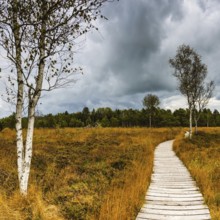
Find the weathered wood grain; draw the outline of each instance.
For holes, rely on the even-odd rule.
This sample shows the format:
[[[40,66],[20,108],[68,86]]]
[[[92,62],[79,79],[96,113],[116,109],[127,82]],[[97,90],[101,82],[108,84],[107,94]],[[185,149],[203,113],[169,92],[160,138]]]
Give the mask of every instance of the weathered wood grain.
[[[154,220],[211,220],[209,209],[204,203],[203,197],[198,188],[195,182],[184,165],[175,154],[172,148],[173,141],[168,141],[158,145],[155,151],[154,170],[151,179],[151,183],[145,198],[146,202],[141,209],[136,219],[137,220],[149,219]]]

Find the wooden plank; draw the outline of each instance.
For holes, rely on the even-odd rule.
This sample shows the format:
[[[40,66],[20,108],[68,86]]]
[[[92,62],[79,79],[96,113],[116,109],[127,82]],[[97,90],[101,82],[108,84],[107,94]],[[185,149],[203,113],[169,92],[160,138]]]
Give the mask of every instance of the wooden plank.
[[[180,188],[181,189],[182,188],[186,188],[194,186],[191,184],[184,183],[180,184],[176,183],[167,183],[163,182],[165,183],[158,183],[154,185],[159,186],[164,186],[164,188]],[[152,183],[156,183],[154,182],[152,181]]]
[[[157,176],[159,177],[164,176],[162,177],[166,176],[164,177],[169,177],[173,175],[173,173],[167,171],[163,173],[152,173],[152,176]],[[180,177],[185,176],[191,178],[188,173],[181,173],[175,172],[175,176],[179,176]]]
[[[158,168],[164,170],[167,168],[171,171],[174,170],[172,171],[183,170],[183,172],[187,172],[186,171],[185,167],[181,166],[175,166],[175,164],[171,164],[169,165],[174,167],[169,167],[168,165],[160,164],[155,164],[154,167],[154,169]]]
[[[161,210],[195,210],[202,209],[206,209],[208,208],[204,205],[180,205],[182,206],[178,205],[180,206],[170,205],[162,205],[156,204],[158,205],[152,204],[146,203],[148,204],[144,204],[142,208],[158,209]]]
[[[174,180],[176,179],[172,180],[168,181],[170,180],[163,180],[159,181],[157,180],[151,179],[152,184],[154,184],[156,186],[162,186],[160,185],[164,186],[171,185],[189,186],[194,187],[195,185],[195,183],[194,182],[184,181]]]
[[[148,196],[153,196],[166,197],[170,197],[185,198],[198,197],[202,197],[201,194],[202,193],[183,193],[185,194],[181,193],[176,194],[170,193],[164,193],[166,192],[162,193],[160,191],[160,193],[148,191],[148,195],[147,193]]]
[[[174,175],[181,173],[183,173],[183,175],[187,176],[188,174],[182,172],[185,172],[182,170],[171,170],[170,169],[169,174]],[[159,169],[154,169],[153,172],[159,174],[167,174],[168,172],[168,171],[161,169],[157,168]]]
[[[153,178],[155,177],[151,178],[152,181],[156,183],[158,182],[159,183],[163,182],[167,183],[172,182],[170,183],[174,182],[181,183],[186,183],[190,184],[195,185],[195,182],[191,180],[189,180],[182,178],[174,178],[176,177],[168,178],[163,178],[163,180],[162,180],[158,178]]]
[[[153,193],[169,194],[171,194],[175,196],[176,195],[187,195],[185,196],[189,195],[193,195],[199,193],[198,191],[184,191],[179,189],[175,189],[169,190],[171,189],[167,190],[154,190],[150,189],[149,191],[148,189],[148,195],[152,194]]]
[[[185,176],[190,175],[182,172],[184,172],[184,170],[182,169],[178,169],[176,170],[170,170],[169,173],[173,175],[180,174],[178,173],[183,173],[183,176],[184,174]],[[153,173],[164,174],[169,172],[165,169],[163,168],[159,169],[161,168],[158,168],[153,170],[155,172]]]
[[[204,204],[203,202],[199,201],[167,201],[151,200],[146,200],[146,204],[160,205],[169,206],[183,206],[198,205]]]
[[[172,191],[184,191],[182,192],[189,191],[198,191],[200,190],[196,187],[192,187],[179,189],[174,189],[166,188],[162,186],[161,187],[152,185],[150,185],[149,188],[149,190],[154,190],[169,191],[167,192]]]
[[[155,200],[160,201],[175,201],[179,202],[184,201],[190,201],[188,202],[193,201],[203,201],[203,197],[202,196],[198,197],[185,198],[181,198],[177,197],[178,198],[174,197],[163,197],[151,196],[147,195],[145,198],[146,200],[150,200],[157,201]]]
[[[139,213],[136,219],[137,220],[149,219],[154,220],[211,220],[210,216],[209,214],[199,215],[183,216],[179,216],[175,215],[177,216],[168,215],[152,214],[143,213]]]
[[[159,182],[157,183],[162,183],[160,182],[165,183],[185,183],[195,185],[194,181],[190,180],[186,180],[186,178],[184,181],[184,178],[179,179],[181,178],[173,178],[167,179],[163,178],[162,182],[161,179],[156,178],[152,178],[151,180],[156,183]]]
[[[168,180],[163,180],[159,181],[154,179],[151,179],[152,183],[154,183],[156,185],[165,185],[163,184],[170,185],[172,184],[181,185],[194,186],[195,184],[194,182],[190,181],[182,181],[172,180],[166,181]]]
[[[170,215],[174,216],[177,215],[183,216],[200,215],[204,215],[209,214],[209,213],[208,209],[190,210],[172,210],[156,209],[146,208],[142,208],[140,212],[143,213],[155,214],[166,215]]]
[[[169,176],[167,176],[163,174],[157,175],[157,176],[153,174],[151,178],[157,178],[164,179],[164,178],[168,179],[173,178],[177,178],[182,179],[180,178],[184,179],[189,180],[187,179],[194,181],[189,175],[180,175],[182,176],[178,175],[179,173],[180,172],[176,173],[170,173]]]
[[[164,177],[168,178],[173,177],[184,177],[192,179],[191,175],[190,177],[189,174],[185,173],[186,174],[181,174],[178,172],[173,173],[171,172],[167,172],[167,171],[163,173],[154,173],[153,172],[152,177],[158,177],[159,178]]]
[[[154,168],[160,167],[158,168],[165,168],[163,169],[168,168],[170,170],[182,169],[184,173],[188,173],[188,170],[184,168],[186,167],[181,164],[178,164],[178,161],[174,161],[172,162],[156,163],[154,163]]]
[[[184,184],[188,184],[195,185],[195,182],[190,180],[188,182],[187,180],[185,181],[183,180],[179,181],[176,179],[171,179],[169,180],[165,179],[161,180],[163,179],[160,180],[152,178],[151,180],[156,184],[171,183],[173,183],[182,184],[180,183]]]
[[[193,180],[192,177],[191,177],[188,175],[181,175],[178,173],[166,173],[168,172],[161,174],[163,173],[156,173],[152,174],[152,177],[159,178],[170,178],[174,177],[179,178],[185,178]]]

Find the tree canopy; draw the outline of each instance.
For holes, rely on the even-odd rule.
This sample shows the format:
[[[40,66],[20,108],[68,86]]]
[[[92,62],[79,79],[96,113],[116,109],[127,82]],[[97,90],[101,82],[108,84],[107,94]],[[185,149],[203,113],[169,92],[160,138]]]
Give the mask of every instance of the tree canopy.
[[[105,127],[149,127],[149,113],[144,109],[137,110],[133,109],[113,110],[109,108],[99,108],[97,109],[92,109],[88,112],[84,110],[84,111],[72,113],[67,112],[59,113],[55,115],[49,114],[45,115],[41,114],[36,117],[35,128],[48,128],[71,127],[94,127],[98,126]],[[181,108],[174,111],[167,109],[158,108],[153,118],[152,118],[154,127],[188,127],[189,110]],[[220,114],[218,110],[211,111],[211,110],[206,108],[201,111],[200,118],[198,122],[198,126],[220,126]],[[14,128],[15,122],[15,114],[12,114],[11,116],[0,119],[0,130],[6,128]],[[23,124],[24,128],[27,128],[27,118],[23,118]]]
[[[149,113],[149,125],[151,128],[152,124],[152,118],[153,112],[154,114],[156,110],[160,103],[158,96],[151,94],[149,94],[145,96],[143,100],[143,104],[146,108]]]
[[[196,107],[199,102],[201,105],[201,100],[203,100],[203,109],[207,105],[208,101],[211,96],[211,91],[212,93],[214,83],[211,81],[205,89],[205,81],[207,74],[207,66],[201,61],[201,57],[194,49],[187,45],[183,45],[179,46],[177,50],[176,56],[172,59],[169,60],[170,65],[175,69],[173,75],[177,78],[179,91],[186,97],[190,113],[189,116],[189,121],[190,139],[192,135],[192,114]]]

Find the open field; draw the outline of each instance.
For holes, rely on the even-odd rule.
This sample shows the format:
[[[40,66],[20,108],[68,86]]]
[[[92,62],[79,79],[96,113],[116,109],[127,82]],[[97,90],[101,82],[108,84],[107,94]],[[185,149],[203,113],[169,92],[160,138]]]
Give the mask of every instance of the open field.
[[[20,198],[18,191],[18,186],[16,166],[16,158],[15,135],[14,131],[7,129],[3,130],[0,134],[0,216],[7,220],[14,219],[30,220],[75,219],[101,219],[106,220],[129,219],[134,219],[143,202],[146,189],[150,181],[150,175],[152,171],[154,147],[161,142],[175,137],[181,130],[166,128],[157,129],[135,128],[114,129],[108,128],[97,128],[93,129],[39,129],[35,131],[34,150],[30,180],[29,194],[27,198]]]
[[[199,128],[200,133],[199,131],[198,135],[193,136],[193,140],[183,139],[182,140],[183,134],[179,135],[176,140],[174,145],[174,149],[178,156],[182,159],[184,163],[187,167],[192,175],[195,179],[203,194],[206,202],[209,207],[211,214],[213,220],[220,220],[220,128]]]

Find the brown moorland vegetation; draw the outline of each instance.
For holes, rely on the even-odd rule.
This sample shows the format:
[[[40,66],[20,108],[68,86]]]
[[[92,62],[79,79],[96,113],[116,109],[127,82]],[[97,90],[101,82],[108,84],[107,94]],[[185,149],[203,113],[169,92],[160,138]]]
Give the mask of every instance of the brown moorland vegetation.
[[[220,220],[220,128],[200,128],[198,134],[193,136],[192,140],[187,139],[183,139],[183,134],[179,135],[176,140],[174,144],[174,149],[177,154],[182,160],[189,170],[191,174],[196,181],[204,196],[206,202],[209,207],[211,214],[212,220]]]
[[[19,195],[17,178],[16,161],[15,132],[9,129],[4,129],[0,134],[0,213],[1,219],[14,220],[35,220],[90,219],[103,219],[107,220],[130,219],[134,219],[143,202],[146,189],[150,182],[150,175],[152,171],[153,161],[153,152],[155,147],[161,142],[169,139],[173,139],[180,129],[161,128],[159,129],[135,128],[113,128],[70,129],[38,129],[35,131],[34,146],[34,153],[32,163],[28,196],[24,199]]]

